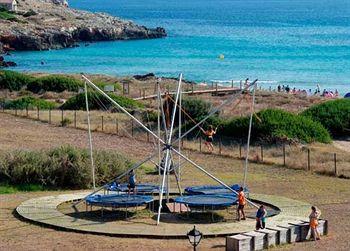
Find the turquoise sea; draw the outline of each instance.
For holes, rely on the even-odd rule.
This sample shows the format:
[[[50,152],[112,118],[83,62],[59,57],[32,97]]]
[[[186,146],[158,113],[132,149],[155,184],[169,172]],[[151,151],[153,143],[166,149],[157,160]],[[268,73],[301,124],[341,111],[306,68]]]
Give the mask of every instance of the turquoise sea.
[[[169,36],[164,39],[132,41],[102,42],[70,49],[35,52],[17,52],[10,58],[20,64],[16,69],[21,71],[74,72],[101,73],[115,75],[129,75],[153,72],[158,75],[167,76],[177,76],[181,71],[187,79],[209,82],[211,80],[238,80],[247,78],[265,80],[263,87],[276,86],[277,82],[299,88],[309,88],[316,89],[316,83],[327,89],[337,89],[342,93],[350,92],[350,0],[146,0],[70,0],[70,7],[97,12],[106,12],[150,27],[163,26],[167,31]],[[220,54],[224,55],[224,59],[219,58]],[[46,62],[41,66],[40,61]]]

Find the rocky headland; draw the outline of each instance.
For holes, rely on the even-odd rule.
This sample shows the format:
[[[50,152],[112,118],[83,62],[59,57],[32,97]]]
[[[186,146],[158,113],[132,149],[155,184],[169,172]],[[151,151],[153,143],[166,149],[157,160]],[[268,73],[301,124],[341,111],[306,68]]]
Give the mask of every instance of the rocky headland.
[[[166,37],[166,32],[164,28],[158,27],[153,29],[138,25],[130,21],[123,20],[104,13],[93,13],[69,8],[59,4],[55,4],[56,0],[17,0],[18,4],[18,9],[16,13],[10,13],[15,17],[8,19],[0,19],[0,52],[15,50],[42,50],[66,48],[75,46],[80,42],[108,41],[115,40],[148,39]]]

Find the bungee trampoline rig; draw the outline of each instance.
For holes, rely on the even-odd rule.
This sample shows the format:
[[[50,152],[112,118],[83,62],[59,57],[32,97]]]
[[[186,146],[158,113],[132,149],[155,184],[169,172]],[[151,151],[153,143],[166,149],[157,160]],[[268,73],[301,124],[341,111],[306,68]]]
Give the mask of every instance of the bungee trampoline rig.
[[[155,202],[154,196],[158,197],[158,204],[156,223],[159,224],[162,214],[162,209],[164,204],[178,203],[176,204],[185,205],[186,210],[199,208],[203,209],[214,210],[231,207],[237,203],[237,196],[240,185],[228,185],[201,166],[192,160],[181,151],[181,140],[195,130],[202,127],[201,126],[206,120],[219,111],[225,106],[237,101],[234,107],[237,107],[241,101],[243,96],[252,90],[252,103],[247,144],[245,163],[244,168],[243,187],[246,194],[249,192],[246,186],[251,129],[252,125],[253,109],[255,101],[255,93],[257,86],[257,80],[247,85],[237,93],[233,93],[230,97],[217,107],[212,109],[201,121],[197,122],[191,118],[192,122],[196,122],[188,131],[182,132],[182,113],[189,117],[187,112],[182,108],[182,74],[180,74],[176,92],[175,99],[169,97],[169,92],[161,93],[160,85],[157,81],[157,133],[153,132],[150,128],[133,115],[125,108],[109,96],[82,73],[83,80],[84,80],[86,107],[92,176],[92,180],[94,191],[83,199],[73,204],[74,207],[81,202],[85,202],[87,206],[94,206],[116,208],[124,208],[145,206]],[[132,165],[130,169],[121,174],[110,182],[99,188],[96,188],[95,181],[95,167],[93,155],[93,151],[88,94],[88,86],[101,95],[106,99],[117,109],[127,116],[143,130],[149,134],[157,144],[156,150],[147,158]],[[147,162],[154,164],[158,171],[158,175],[160,179],[159,184],[148,184],[137,183],[135,193],[128,193],[128,184],[124,183],[119,183],[121,179],[128,175],[131,171],[135,171]],[[194,186],[185,188],[183,193],[181,186],[181,182],[182,168],[184,163],[188,163],[219,184],[216,186]],[[174,175],[179,196],[170,199],[170,175]],[[175,121],[178,113],[178,122],[177,137],[175,137]],[[170,99],[173,104],[172,111],[166,108]],[[252,206],[258,208],[256,204],[249,199],[246,201]]]

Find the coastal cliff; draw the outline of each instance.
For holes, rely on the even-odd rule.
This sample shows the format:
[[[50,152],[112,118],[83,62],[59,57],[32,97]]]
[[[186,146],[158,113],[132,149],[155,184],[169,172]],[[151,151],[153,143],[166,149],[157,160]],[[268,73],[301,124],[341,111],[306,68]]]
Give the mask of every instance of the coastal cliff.
[[[0,53],[9,50],[40,50],[57,49],[76,46],[77,42],[85,42],[138,39],[149,39],[165,37],[167,33],[163,28],[159,27],[152,29],[102,13],[94,13],[73,9],[60,5],[56,4],[51,0],[17,0],[18,4],[18,11],[10,14],[13,18],[4,19],[0,19]]]

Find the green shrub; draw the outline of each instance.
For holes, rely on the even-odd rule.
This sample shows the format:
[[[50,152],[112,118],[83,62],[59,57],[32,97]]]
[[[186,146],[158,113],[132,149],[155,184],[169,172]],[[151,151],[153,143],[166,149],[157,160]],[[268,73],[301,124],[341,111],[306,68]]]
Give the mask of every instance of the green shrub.
[[[81,189],[91,187],[92,178],[91,177],[91,166],[89,156],[87,151],[68,146],[64,146],[48,151],[17,151],[0,154],[0,182],[4,182],[12,185],[23,184],[33,184],[40,185],[51,188],[74,188]],[[122,156],[114,152],[102,151],[96,151],[94,154],[95,163],[96,185],[102,185],[114,178],[131,166],[130,162]]]
[[[88,92],[89,109],[93,110],[110,109],[115,107],[108,99],[101,94],[91,91]],[[85,110],[86,108],[85,93],[81,93],[67,100],[61,107],[62,109],[69,110]],[[127,97],[117,95],[110,93],[109,96],[110,97],[119,104],[125,108],[134,109],[143,107],[142,103],[139,102]]]
[[[56,107],[56,103],[47,101],[45,100],[29,96],[25,96],[15,100],[11,100],[5,101],[4,106],[5,109],[24,109],[28,108],[31,109],[35,108],[44,109],[52,109]]]
[[[5,71],[0,71],[0,89],[7,89],[11,91],[18,91],[25,86],[26,86],[34,80],[34,78],[28,75],[12,71],[4,70]]]
[[[28,17],[37,15],[37,14],[34,10],[30,9],[30,10],[23,14],[23,17]]]
[[[79,87],[82,87],[82,82],[73,78],[57,75],[48,75],[50,76],[46,76],[38,78],[37,78],[33,81],[32,81],[27,85],[27,89],[35,93],[38,93],[42,91],[51,91],[55,92],[72,91],[77,92],[79,89]]]
[[[309,118],[303,116],[299,116],[279,109],[267,109],[259,112],[253,120],[252,133],[252,140],[262,140],[272,142],[282,140],[296,140],[309,143],[315,141],[325,143],[331,142],[331,137],[325,128],[318,122],[313,121]],[[220,133],[226,136],[238,138],[246,138],[248,133],[249,121],[249,117],[243,117],[241,118],[235,118],[228,121],[223,124]],[[260,121],[256,118],[260,118]]]
[[[350,135],[350,99],[343,98],[345,99],[339,99],[330,101],[320,104],[312,106],[300,114],[310,118],[321,123],[324,127],[328,129],[331,134],[335,136]]]
[[[12,21],[18,21],[18,20],[13,13],[10,12],[2,8],[1,10],[0,8],[0,19]]]
[[[198,122],[208,115],[212,106],[212,104],[202,99],[194,98],[186,98],[182,100],[182,106],[183,108],[189,115],[194,121]],[[185,121],[191,121],[186,115],[182,115]]]

